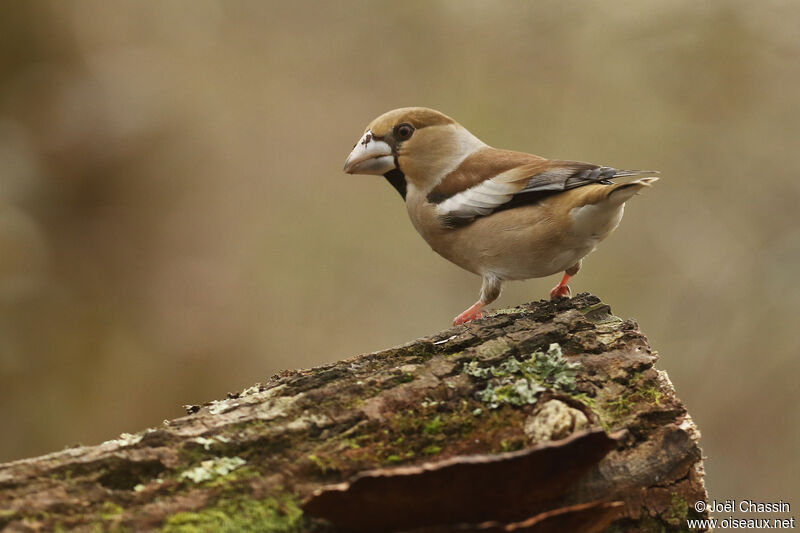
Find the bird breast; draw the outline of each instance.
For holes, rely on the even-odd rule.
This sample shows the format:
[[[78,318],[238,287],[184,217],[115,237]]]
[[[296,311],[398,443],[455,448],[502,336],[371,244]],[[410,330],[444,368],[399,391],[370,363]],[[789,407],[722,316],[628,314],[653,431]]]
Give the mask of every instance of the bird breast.
[[[422,191],[410,186],[406,200],[409,216],[416,230],[437,253],[465,270],[480,275],[491,273],[503,280],[518,280],[548,276],[568,269],[593,250],[601,240],[608,236],[619,223],[622,215],[621,206],[610,209],[590,209],[597,206],[587,206],[567,211],[559,208],[571,191],[560,194],[536,204],[498,212],[486,217],[480,217],[463,227],[447,228],[439,221],[435,206],[427,201]]]

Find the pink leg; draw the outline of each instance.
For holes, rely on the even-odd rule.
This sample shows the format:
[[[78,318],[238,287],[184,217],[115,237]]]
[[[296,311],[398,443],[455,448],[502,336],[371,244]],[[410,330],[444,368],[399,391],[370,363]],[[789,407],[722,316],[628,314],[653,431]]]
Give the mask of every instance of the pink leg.
[[[566,273],[565,273],[562,279],[558,285],[551,290],[550,295],[550,299],[553,300],[564,297],[571,297],[571,291],[567,283],[572,276]]]
[[[469,321],[475,320],[481,318],[483,315],[481,311],[483,304],[481,301],[478,301],[469,308],[457,316],[454,320],[453,325],[455,326],[460,325]]]

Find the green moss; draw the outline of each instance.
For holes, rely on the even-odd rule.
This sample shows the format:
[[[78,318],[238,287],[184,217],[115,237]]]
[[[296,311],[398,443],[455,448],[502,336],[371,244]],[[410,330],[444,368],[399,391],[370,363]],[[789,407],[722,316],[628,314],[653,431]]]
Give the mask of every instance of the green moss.
[[[190,441],[190,442],[180,447],[179,452],[179,456],[185,463],[192,464],[198,464],[214,455],[205,450],[203,446]]]
[[[262,476],[260,472],[254,468],[244,466],[224,476],[219,477],[211,481],[204,483],[203,486],[208,487],[213,487],[226,486],[240,480]]]
[[[343,443],[346,448],[353,449],[357,449],[361,448],[361,446],[358,441],[354,438],[347,438],[343,440]]]
[[[118,516],[124,512],[124,509],[120,506],[111,502],[105,502],[102,507],[100,513],[101,519],[106,520],[110,520]]]
[[[423,453],[426,455],[435,455],[440,453],[442,449],[440,446],[436,445],[431,445],[424,448]]]
[[[416,408],[401,410],[387,417],[383,429],[376,431],[373,427],[365,426],[361,433],[330,441],[318,447],[313,451],[327,469],[334,465],[340,473],[346,474],[387,463],[400,463],[409,461],[421,456],[434,455],[443,452],[449,443],[458,442],[477,429],[478,422],[472,413],[479,404],[473,400],[460,399],[454,402],[431,400],[417,404]]]
[[[169,517],[160,530],[165,533],[238,533],[259,532],[272,533],[283,532],[288,533],[305,531],[305,522],[302,512],[293,496],[284,494],[276,498],[268,498],[261,500],[254,500],[246,498],[222,498],[212,507],[196,512],[182,512]]]
[[[632,405],[629,394],[624,394],[616,398],[607,402],[605,407],[608,412],[616,419],[623,417],[631,411]]]
[[[413,451],[407,451],[404,453],[392,453],[386,456],[382,462],[397,463],[413,459],[417,454]]]
[[[427,422],[423,426],[423,433],[430,435],[441,433],[444,425],[440,415],[436,415],[433,419]]]
[[[654,382],[650,380],[643,382],[641,374],[637,374],[630,379],[625,390],[618,396],[611,399],[607,399],[602,405],[600,409],[595,409],[604,426],[613,427],[623,422],[634,410],[637,405],[645,404],[649,405],[660,406],[663,395]]]
[[[4,527],[18,516],[16,511],[9,509],[0,509],[0,530]]]
[[[306,467],[313,470],[308,473],[329,477],[334,471],[337,479],[351,475],[357,472],[386,465],[402,464],[433,456],[448,456],[455,453],[473,453],[478,450],[499,451],[501,439],[525,439],[522,429],[526,413],[521,409],[501,408],[489,411],[475,398],[461,398],[449,400],[437,397],[413,403],[413,408],[407,407],[385,415],[385,420],[379,424],[367,423],[354,427],[352,432],[315,443],[305,451],[315,456],[306,462]]]
[[[591,409],[594,410],[596,406],[596,399],[587,395],[586,393],[578,393],[576,394],[571,394],[570,396],[575,399],[579,401]]]
[[[689,506],[686,500],[677,493],[672,493],[671,498],[671,504],[669,509],[665,515],[664,518],[667,523],[673,526],[685,525],[687,516],[688,516]]]
[[[515,451],[523,448],[526,444],[525,440],[521,438],[513,438],[511,439],[503,439],[500,443],[500,449],[497,451],[508,452]]]
[[[660,401],[663,396],[662,392],[654,386],[648,386],[642,388],[639,392],[642,398],[646,401],[655,405],[660,406]]]
[[[337,469],[333,462],[329,458],[325,457],[321,457],[315,454],[311,454],[306,457],[318,468],[321,474],[326,474],[330,471],[336,470]]]
[[[381,357],[385,360],[392,359],[401,364],[410,360],[416,359],[420,361],[426,360],[435,355],[437,351],[435,346],[430,342],[420,342],[412,345],[397,349],[388,350],[381,353]]]
[[[72,469],[66,468],[66,469],[52,473],[49,477],[52,479],[55,479],[67,481],[72,480],[74,473]]]

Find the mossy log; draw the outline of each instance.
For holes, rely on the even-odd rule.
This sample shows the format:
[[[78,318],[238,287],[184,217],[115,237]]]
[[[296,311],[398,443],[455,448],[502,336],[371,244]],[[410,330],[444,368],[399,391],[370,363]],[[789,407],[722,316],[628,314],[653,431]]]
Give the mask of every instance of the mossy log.
[[[686,531],[686,518],[697,518],[692,503],[706,498],[699,433],[665,373],[654,368],[657,357],[634,321],[618,319],[594,296],[583,294],[571,299],[531,303],[385,351],[362,355],[313,369],[282,372],[264,383],[202,406],[187,406],[187,416],[95,446],[82,446],[43,456],[0,465],[0,527],[5,531],[444,531]]]

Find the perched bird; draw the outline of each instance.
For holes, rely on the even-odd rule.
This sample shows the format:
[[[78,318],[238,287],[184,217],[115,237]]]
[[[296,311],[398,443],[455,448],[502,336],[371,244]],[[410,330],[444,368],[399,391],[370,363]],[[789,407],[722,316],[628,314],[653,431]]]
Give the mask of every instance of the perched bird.
[[[642,189],[657,181],[657,177],[644,177],[624,183],[612,183],[612,178],[657,174],[653,171],[621,170],[581,162],[549,159],[529,154],[490,147],[451,118],[433,109],[412,107],[391,110],[372,121],[347,158],[344,167],[345,173],[383,175],[404,199],[412,224],[434,251],[455,264],[483,278],[479,301],[454,318],[454,326],[482,317],[481,309],[499,297],[503,281],[543,277],[564,271],[563,280],[549,293],[552,299],[571,295],[567,281],[579,271],[583,258],[617,227],[623,215],[624,203]]]

